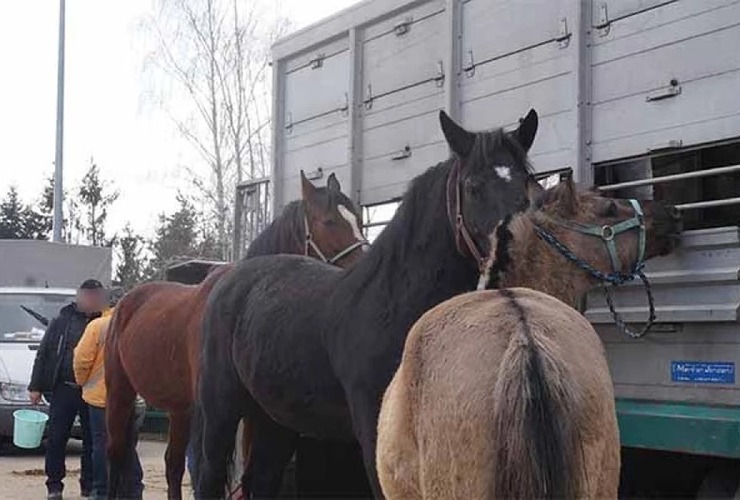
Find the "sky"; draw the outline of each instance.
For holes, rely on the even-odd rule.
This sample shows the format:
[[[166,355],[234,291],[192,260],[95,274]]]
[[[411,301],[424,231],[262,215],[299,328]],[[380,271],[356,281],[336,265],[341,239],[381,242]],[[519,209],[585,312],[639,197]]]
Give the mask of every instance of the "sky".
[[[151,43],[142,27],[142,21],[156,10],[157,0],[66,0],[66,16],[64,178],[65,189],[76,185],[93,160],[100,167],[102,177],[112,181],[121,193],[109,216],[109,229],[115,233],[128,221],[141,234],[151,235],[159,213],[175,209],[177,190],[188,186],[188,176],[182,166],[193,159],[191,148],[176,134],[169,116],[149,96],[151,86],[144,71],[144,62]],[[0,1],[0,163],[0,196],[4,195],[10,186],[17,187],[23,199],[30,202],[39,198],[47,178],[52,174],[55,151],[56,89],[59,2],[55,0]],[[359,0],[258,0],[289,18],[293,29],[299,29],[352,5]]]

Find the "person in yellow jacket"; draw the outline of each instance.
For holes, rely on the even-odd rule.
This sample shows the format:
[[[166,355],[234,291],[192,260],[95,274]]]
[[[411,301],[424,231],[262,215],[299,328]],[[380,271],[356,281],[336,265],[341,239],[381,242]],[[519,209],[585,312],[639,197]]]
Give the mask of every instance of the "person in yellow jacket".
[[[106,392],[104,368],[105,346],[105,338],[115,309],[111,308],[103,312],[101,316],[89,323],[74,351],[74,372],[77,383],[82,387],[82,398],[89,405],[90,423],[92,436],[93,480],[94,499],[105,499],[107,494],[106,420],[105,416]],[[136,484],[132,485],[132,490],[137,492],[139,497],[143,489],[142,479],[143,475],[138,454],[134,454],[133,460],[134,480]]]

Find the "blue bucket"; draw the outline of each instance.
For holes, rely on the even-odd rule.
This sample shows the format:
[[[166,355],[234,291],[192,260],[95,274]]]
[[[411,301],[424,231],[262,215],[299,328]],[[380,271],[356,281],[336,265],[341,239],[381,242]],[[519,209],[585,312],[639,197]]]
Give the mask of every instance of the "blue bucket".
[[[13,413],[14,419],[13,444],[19,448],[34,449],[40,447],[46,423],[49,418],[47,414],[34,410],[23,409],[17,410]]]

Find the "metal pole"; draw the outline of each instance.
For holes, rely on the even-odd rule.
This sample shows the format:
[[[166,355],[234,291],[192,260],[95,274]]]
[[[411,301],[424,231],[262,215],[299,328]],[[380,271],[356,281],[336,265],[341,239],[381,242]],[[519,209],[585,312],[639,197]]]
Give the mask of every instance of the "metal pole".
[[[62,242],[63,210],[63,126],[64,104],[64,65],[65,43],[65,0],[60,0],[59,25],[58,58],[57,95],[56,138],[55,168],[54,177],[53,212],[53,241],[58,242]]]

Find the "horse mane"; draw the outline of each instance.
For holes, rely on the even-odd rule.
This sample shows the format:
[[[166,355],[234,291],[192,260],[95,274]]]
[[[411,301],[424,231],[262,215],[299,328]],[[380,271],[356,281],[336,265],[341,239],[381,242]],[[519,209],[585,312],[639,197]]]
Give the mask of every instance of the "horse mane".
[[[273,220],[258,236],[249,246],[245,258],[246,259],[258,256],[275,254],[276,249],[282,249],[295,248],[302,245],[305,235],[305,229],[304,224],[306,211],[303,200],[294,200],[284,207],[280,215]]]

